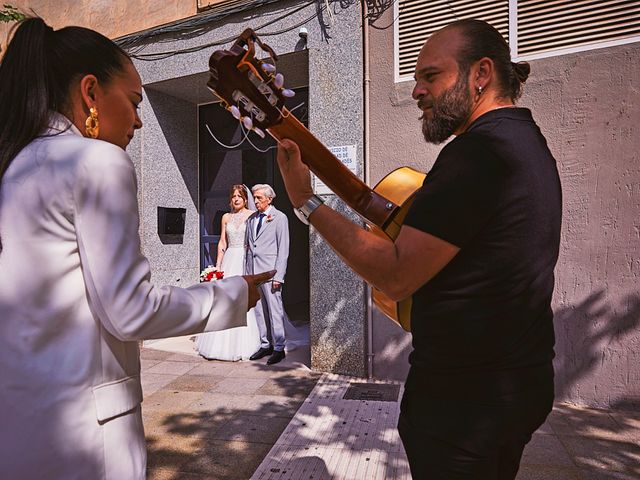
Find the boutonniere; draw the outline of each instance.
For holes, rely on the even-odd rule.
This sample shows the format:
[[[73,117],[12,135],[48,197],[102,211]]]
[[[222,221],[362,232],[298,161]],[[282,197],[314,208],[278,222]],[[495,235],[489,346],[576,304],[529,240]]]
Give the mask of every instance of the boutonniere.
[[[273,219],[273,217],[270,213],[268,216],[267,214],[266,220],[267,222],[271,222]]]

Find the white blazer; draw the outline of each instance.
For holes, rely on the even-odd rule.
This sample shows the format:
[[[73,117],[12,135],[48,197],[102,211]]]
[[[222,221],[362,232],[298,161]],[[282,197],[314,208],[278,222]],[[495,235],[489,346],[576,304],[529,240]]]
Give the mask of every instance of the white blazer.
[[[0,477],[15,479],[145,479],[146,453],[140,411],[142,397],[138,340],[183,335],[246,325],[247,283],[240,277],[185,288],[152,286],[149,266],[140,249],[136,178],[132,161],[122,149],[109,143],[85,138],[65,117],[55,113],[48,135],[34,140],[13,160],[0,185],[0,236],[3,247],[0,257]]]

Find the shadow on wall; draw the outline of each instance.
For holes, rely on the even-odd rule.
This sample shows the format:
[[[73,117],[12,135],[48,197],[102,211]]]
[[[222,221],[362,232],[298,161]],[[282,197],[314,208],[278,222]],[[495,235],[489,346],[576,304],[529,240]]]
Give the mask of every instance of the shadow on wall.
[[[640,364],[632,358],[638,358],[638,352],[633,350],[634,341],[629,341],[629,335],[637,331],[640,320],[640,296],[633,294],[624,297],[617,307],[607,300],[607,291],[602,289],[593,293],[580,303],[556,310],[554,318],[556,337],[556,358],[554,362],[556,374],[556,400],[614,409],[637,409],[640,405],[640,388],[637,381],[640,376]]]

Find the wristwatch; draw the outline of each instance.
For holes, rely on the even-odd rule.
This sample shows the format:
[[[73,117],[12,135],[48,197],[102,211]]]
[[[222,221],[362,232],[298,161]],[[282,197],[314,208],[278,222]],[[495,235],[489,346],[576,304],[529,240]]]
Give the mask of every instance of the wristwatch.
[[[301,222],[309,226],[309,217],[318,207],[324,203],[322,199],[316,195],[312,195],[301,207],[293,209],[294,213]]]

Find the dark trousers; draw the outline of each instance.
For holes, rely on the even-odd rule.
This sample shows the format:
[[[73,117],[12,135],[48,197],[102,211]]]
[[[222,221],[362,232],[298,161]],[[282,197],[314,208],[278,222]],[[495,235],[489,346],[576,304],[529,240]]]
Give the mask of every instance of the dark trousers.
[[[460,376],[436,378],[412,368],[407,381],[401,407],[398,429],[409,460],[413,480],[512,480],[516,477],[524,447],[529,442],[534,431],[544,422],[553,405],[553,371],[551,365],[513,372]]]

